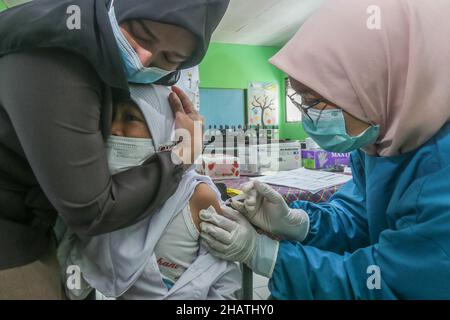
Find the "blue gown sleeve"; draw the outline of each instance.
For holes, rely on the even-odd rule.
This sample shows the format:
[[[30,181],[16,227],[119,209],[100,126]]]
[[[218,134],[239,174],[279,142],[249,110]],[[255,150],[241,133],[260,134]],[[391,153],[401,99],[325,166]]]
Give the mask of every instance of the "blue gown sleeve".
[[[307,212],[310,218],[310,231],[307,237],[303,243],[317,248],[337,253],[352,252],[359,248],[369,246],[369,239],[366,212],[366,202],[363,160],[361,156],[357,151],[351,154],[351,164],[353,175],[353,179],[343,186],[340,189],[327,203],[317,204],[310,202],[302,201],[298,201],[291,204],[292,208],[302,209]]]
[[[281,242],[276,264],[269,286],[274,299],[450,299],[450,191],[450,167],[434,174],[417,180],[411,184],[407,191],[395,205],[396,224],[394,228],[381,232],[378,243],[349,253],[340,254],[289,242]]]

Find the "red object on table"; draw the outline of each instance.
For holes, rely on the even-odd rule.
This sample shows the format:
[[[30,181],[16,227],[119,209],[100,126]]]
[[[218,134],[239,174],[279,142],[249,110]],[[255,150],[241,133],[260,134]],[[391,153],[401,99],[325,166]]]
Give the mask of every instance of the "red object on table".
[[[294,202],[299,200],[312,202],[316,203],[327,202],[331,197],[335,193],[336,193],[340,186],[336,186],[331,188],[327,188],[316,193],[312,193],[308,191],[293,188],[285,187],[281,186],[271,185],[272,188],[282,195],[288,204],[289,205]],[[242,176],[238,179],[233,179],[215,180],[216,184],[218,182],[223,183],[229,188],[237,189],[241,189],[241,186],[250,180],[249,177],[242,177]]]

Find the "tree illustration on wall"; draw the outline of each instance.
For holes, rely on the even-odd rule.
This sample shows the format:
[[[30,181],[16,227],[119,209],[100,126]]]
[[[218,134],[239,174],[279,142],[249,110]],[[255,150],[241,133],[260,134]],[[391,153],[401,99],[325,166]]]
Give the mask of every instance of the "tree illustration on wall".
[[[248,122],[250,126],[255,126],[260,125],[267,126],[274,126],[278,125],[279,105],[279,85],[275,82],[250,82],[248,89],[248,101],[247,105],[248,115]]]
[[[267,96],[261,97],[253,96],[252,105],[252,111],[259,109],[261,113],[261,124],[264,125],[269,125],[272,123],[266,123],[265,118],[266,113],[268,110],[275,111],[274,104],[274,99],[266,95]]]

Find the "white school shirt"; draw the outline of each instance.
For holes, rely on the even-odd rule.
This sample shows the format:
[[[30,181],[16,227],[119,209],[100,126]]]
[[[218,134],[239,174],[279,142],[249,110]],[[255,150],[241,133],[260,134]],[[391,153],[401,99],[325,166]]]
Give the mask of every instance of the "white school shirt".
[[[114,298],[121,297],[125,298],[139,296],[151,299],[175,299],[182,296],[186,299],[196,296],[207,297],[204,299],[230,299],[234,297],[239,298],[242,287],[242,275],[239,267],[236,263],[219,260],[210,254],[202,247],[197,258],[192,264],[182,275],[170,290],[164,284],[154,251],[156,245],[167,227],[174,218],[189,202],[195,188],[200,183],[207,183],[220,196],[216,188],[210,178],[189,171],[184,176],[176,192],[164,205],[158,213],[130,227],[100,236],[81,238],[69,232],[65,235],[58,252],[60,262],[66,281],[71,275],[66,273],[67,267],[75,265],[79,267],[82,274],[82,289],[66,290],[69,297],[73,299],[82,299],[87,296],[91,288],[95,288],[105,296]],[[144,295],[142,288],[147,290]],[[136,294],[137,289],[140,293]]]
[[[159,240],[154,250],[160,271],[169,287],[172,286],[196,259],[199,253],[200,243],[200,234],[195,225],[190,208],[188,203],[183,210],[175,217],[167,227]]]

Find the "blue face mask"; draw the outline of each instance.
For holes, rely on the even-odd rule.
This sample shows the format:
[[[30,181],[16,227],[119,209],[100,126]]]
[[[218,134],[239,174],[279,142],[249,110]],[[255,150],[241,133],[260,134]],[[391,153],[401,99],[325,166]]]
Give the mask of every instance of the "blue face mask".
[[[128,81],[133,83],[146,84],[150,84],[159,80],[174,71],[169,71],[154,67],[147,68],[143,66],[137,54],[126,39],[119,27],[115,14],[114,8],[112,5],[109,11],[109,18],[120,53]]]
[[[379,136],[379,126],[372,126],[359,135],[354,137],[347,134],[343,112],[341,109],[327,109],[322,111],[315,109],[308,109],[308,115],[312,118],[303,117],[303,127],[307,134],[324,150],[339,153],[346,153],[374,144]]]

